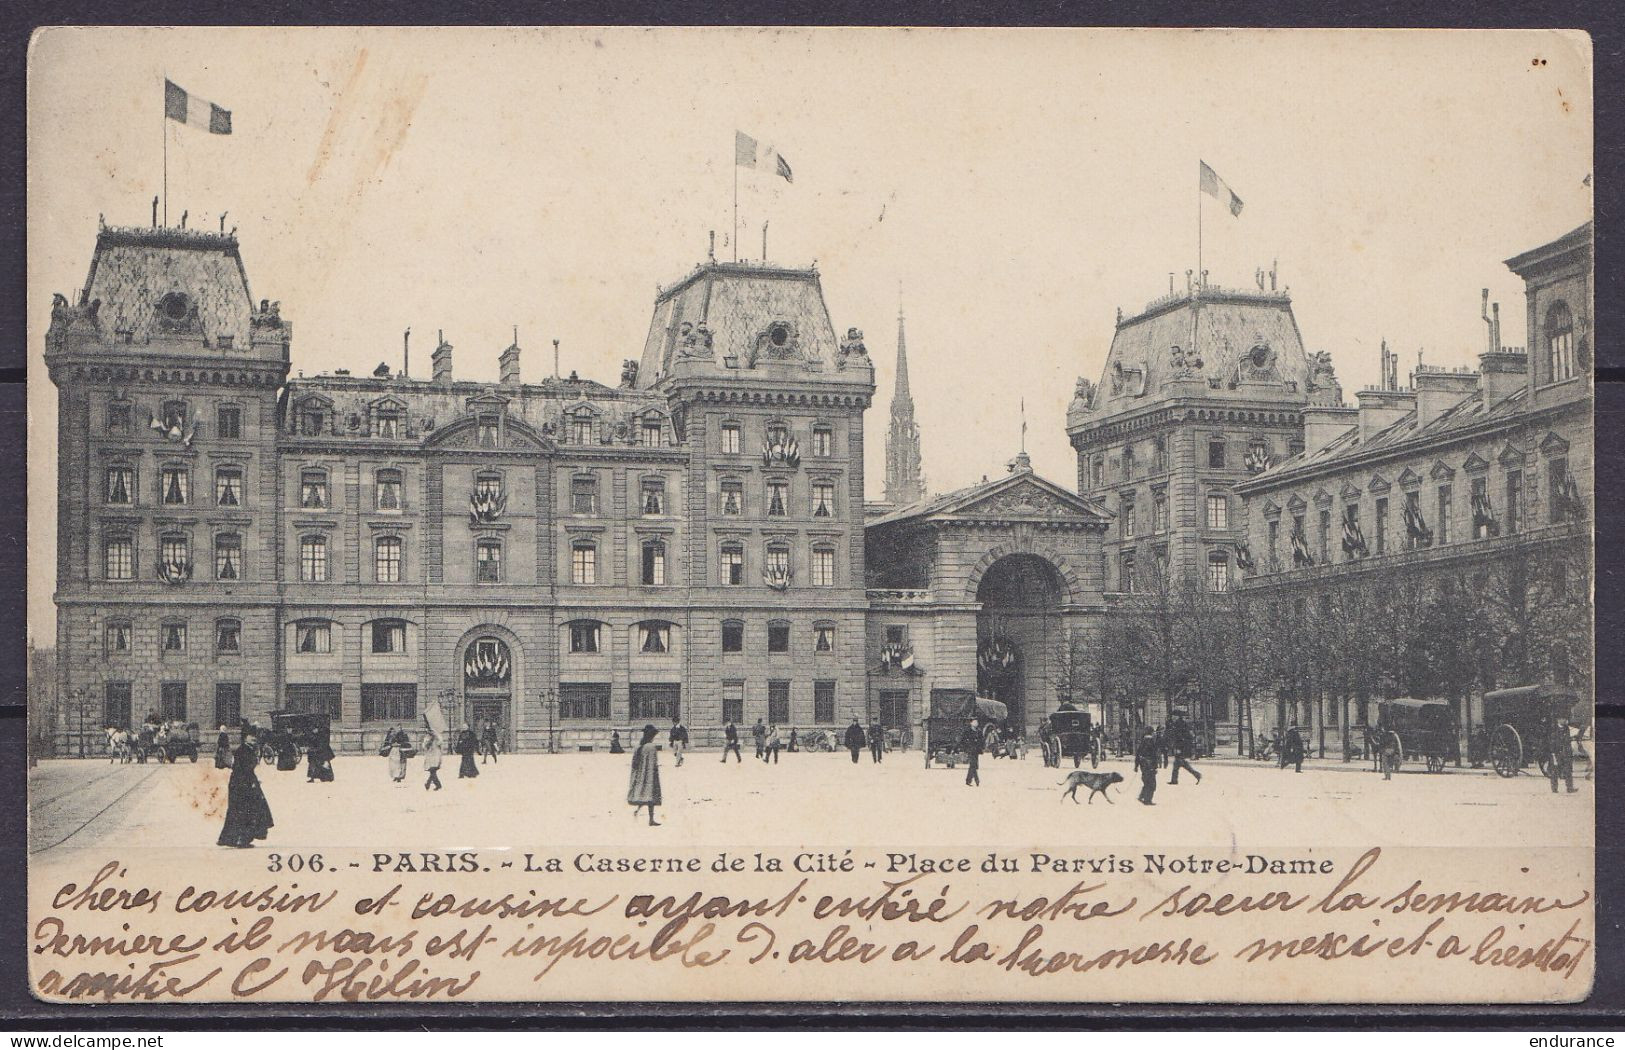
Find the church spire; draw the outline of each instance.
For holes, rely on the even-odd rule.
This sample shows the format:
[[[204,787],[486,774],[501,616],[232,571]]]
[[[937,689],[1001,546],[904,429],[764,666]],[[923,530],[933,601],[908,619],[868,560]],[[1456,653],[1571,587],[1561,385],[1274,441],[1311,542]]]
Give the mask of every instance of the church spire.
[[[909,388],[904,313],[899,305],[896,375],[886,450],[886,499],[898,506],[919,501],[924,495],[924,480],[921,462],[920,433],[914,418],[914,407]]]

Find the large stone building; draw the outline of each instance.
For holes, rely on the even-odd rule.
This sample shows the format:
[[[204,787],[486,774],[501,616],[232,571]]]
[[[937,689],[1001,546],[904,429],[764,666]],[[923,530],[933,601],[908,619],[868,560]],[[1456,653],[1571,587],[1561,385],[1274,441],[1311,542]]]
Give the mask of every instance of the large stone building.
[[[101,230],[79,303],[57,298],[46,356],[59,395],[58,645],[65,734],[88,707],[90,726],[132,723],[150,712],[212,725],[282,709],[328,711],[342,745],[359,748],[438,701],[454,719],[495,720],[518,748],[605,743],[612,729],[681,715],[705,733],[727,721],[827,727],[866,713],[863,413],[873,393],[873,372],[858,331],[836,337],[815,271],[708,262],[659,295],[641,360],[628,360],[617,386],[557,376],[524,382],[518,345],[501,350],[498,383],[457,380],[450,342],[439,340],[428,380],[388,372],[289,379],[291,327],[274,302],[253,300],[235,237],[163,228]]]
[[[1317,739],[1367,721],[1367,702],[1420,687],[1453,704],[1464,734],[1477,725],[1483,690],[1554,680],[1590,691],[1590,522],[1594,437],[1591,377],[1592,227],[1590,223],[1506,262],[1526,283],[1529,348],[1501,344],[1498,303],[1492,312],[1485,292],[1486,347],[1477,372],[1419,368],[1402,389],[1395,365],[1385,359],[1381,386],[1357,392],[1358,408],[1307,406],[1303,452],[1236,486],[1245,502],[1246,537],[1256,565],[1246,585],[1262,599],[1290,601],[1299,621],[1313,615],[1346,584],[1371,580],[1385,599],[1365,631],[1394,637],[1363,678],[1336,690],[1333,702],[1300,689],[1277,692],[1262,724],[1293,723],[1308,727]],[[1462,646],[1468,673],[1449,680],[1450,646],[1436,645],[1406,666],[1410,643],[1429,636]]]

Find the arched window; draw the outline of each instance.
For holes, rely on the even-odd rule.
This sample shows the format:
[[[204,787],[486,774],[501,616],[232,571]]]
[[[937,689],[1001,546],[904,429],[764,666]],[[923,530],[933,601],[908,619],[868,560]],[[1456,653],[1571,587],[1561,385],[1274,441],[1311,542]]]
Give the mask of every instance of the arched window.
[[[1558,382],[1571,378],[1575,373],[1574,336],[1574,325],[1572,313],[1566,303],[1560,300],[1553,303],[1548,309],[1544,325],[1547,354],[1548,382]]]
[[[319,534],[308,534],[300,537],[300,548],[299,577],[302,582],[323,582],[327,580],[328,549],[327,536]]]
[[[835,649],[835,639],[836,625],[831,622],[819,622],[814,625],[814,653],[825,654],[833,653]]]
[[[406,622],[398,619],[379,619],[371,622],[371,653],[379,655],[398,655],[406,652]]]
[[[233,532],[216,534],[214,542],[214,559],[215,579],[223,581],[235,581],[241,579],[242,569],[242,540],[240,534]]]
[[[603,624],[595,620],[576,620],[566,624],[569,641],[569,653],[594,654],[602,651]]]
[[[646,540],[641,546],[641,583],[646,586],[660,586],[666,584],[666,544],[661,540]]]
[[[319,655],[332,653],[332,623],[326,620],[308,619],[299,621],[294,624],[294,650],[297,655]]]
[[[730,619],[722,621],[721,628],[721,651],[725,653],[738,653],[744,650],[744,635],[745,625],[742,620]]]
[[[403,545],[400,537],[391,535],[379,536],[375,541],[375,581],[379,583],[399,583],[402,577],[402,557]]]
[[[129,620],[118,619],[107,621],[104,627],[104,653],[109,656],[130,653],[132,645],[132,628]]]
[[[241,621],[234,618],[222,618],[215,621],[215,650],[218,655],[235,655],[241,653]]]
[[[666,654],[671,652],[671,634],[672,624],[666,621],[648,620],[636,624],[637,652],[644,654]]]

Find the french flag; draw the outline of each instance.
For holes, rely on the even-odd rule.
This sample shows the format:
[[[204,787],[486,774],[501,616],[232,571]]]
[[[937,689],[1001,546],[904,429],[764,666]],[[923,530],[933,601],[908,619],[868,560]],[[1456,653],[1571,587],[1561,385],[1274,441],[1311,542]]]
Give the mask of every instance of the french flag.
[[[167,118],[214,134],[231,135],[231,113],[215,104],[190,96],[188,92],[165,78],[165,114]]]

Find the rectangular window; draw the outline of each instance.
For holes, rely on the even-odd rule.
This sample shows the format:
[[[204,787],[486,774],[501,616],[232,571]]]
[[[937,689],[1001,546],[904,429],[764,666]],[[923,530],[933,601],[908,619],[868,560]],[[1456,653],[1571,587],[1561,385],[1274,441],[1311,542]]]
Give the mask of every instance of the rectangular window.
[[[724,681],[721,688],[722,708],[722,721],[726,724],[731,723],[736,725],[744,721],[744,684],[741,680]]]
[[[325,413],[319,408],[305,408],[300,415],[300,427],[301,433],[307,436],[319,436],[325,431]]]
[[[660,479],[645,479],[641,484],[642,502],[642,514],[652,516],[664,515],[666,511],[666,491],[665,482]]]
[[[789,555],[789,548],[782,546],[772,546],[766,550],[766,572],[770,578],[780,580],[787,580],[790,572]]]
[[[217,408],[217,417],[216,436],[223,439],[237,440],[241,438],[241,407],[233,405],[222,405]]]
[[[830,517],[834,516],[835,492],[835,486],[833,482],[823,481],[813,483],[813,507],[812,512],[814,517]]]
[[[127,682],[107,682],[104,687],[104,709],[103,719],[104,725],[125,728],[132,727],[132,684]]]
[[[1520,530],[1523,499],[1523,477],[1521,471],[1514,470],[1507,473],[1506,482],[1506,525],[1508,533],[1514,533]]]
[[[835,710],[836,682],[831,680],[819,680],[814,683],[814,721],[821,724],[831,724],[835,722]]]
[[[1124,498],[1121,502],[1121,536],[1126,539],[1135,537],[1134,502],[1131,498]]]
[[[393,409],[378,410],[375,419],[375,437],[392,439],[399,436],[400,428],[400,411]]]
[[[305,582],[324,582],[327,578],[327,542],[325,536],[306,536],[301,539],[300,548],[300,579]]]
[[[601,629],[602,625],[596,622],[578,622],[570,624],[570,652],[575,653],[599,653],[601,646]]]
[[[813,455],[819,457],[829,457],[833,455],[833,433],[831,429],[826,427],[815,427],[812,433],[813,441]]]
[[[830,625],[820,625],[815,627],[815,653],[833,653],[835,646],[835,627]]]
[[[907,627],[902,625],[887,625],[885,629],[886,641],[888,645],[906,645],[908,638]]]
[[[174,571],[184,574],[190,568],[189,544],[185,537],[165,537],[160,539],[160,559],[166,565],[174,567]]]
[[[215,636],[215,649],[218,654],[232,655],[241,653],[241,626],[240,621],[233,619],[223,619],[216,621]]]
[[[649,542],[642,545],[642,568],[641,578],[644,586],[663,586],[666,582],[666,553],[665,544],[660,542]]]
[[[662,424],[657,420],[646,421],[642,424],[641,431],[642,447],[657,448],[662,445],[663,433]]]
[[[585,445],[593,443],[594,433],[594,421],[590,418],[576,418],[571,420],[570,427],[570,439],[572,443]]]
[[[1352,538],[1360,535],[1359,522],[1359,507],[1357,503],[1345,504],[1344,513],[1344,536],[1346,544]],[[1345,548],[1345,560],[1355,560],[1361,555],[1359,550]]]
[[[474,494],[482,500],[495,501],[502,495],[502,483],[501,476],[497,474],[482,473],[475,476]]]
[[[1438,507],[1436,527],[1436,541],[1441,545],[1450,542],[1452,499],[1452,491],[1450,485],[1443,485],[1438,488]]]
[[[243,487],[243,471],[236,467],[221,467],[216,470],[215,479],[215,495],[216,505],[222,507],[238,507],[242,505]]]
[[[775,479],[767,481],[767,516],[786,516],[789,499],[789,484],[786,480]]]
[[[105,577],[109,580],[132,580],[134,573],[133,540],[127,537],[118,537],[106,540],[104,551]]]
[[[377,470],[375,477],[375,508],[382,511],[399,511],[402,507],[402,478],[399,470]]]
[[[743,483],[738,481],[724,481],[721,485],[721,514],[725,516],[738,516],[742,514],[743,496]]]
[[[1228,497],[1221,493],[1211,493],[1207,496],[1206,507],[1206,516],[1207,528],[1213,530],[1228,529]]]
[[[228,533],[215,536],[215,579],[223,581],[234,581],[240,579],[242,564],[241,538],[239,534]]]
[[[1209,560],[1209,590],[1216,592],[1223,592],[1229,589],[1229,567],[1228,560],[1222,556],[1212,556]]]
[[[667,654],[671,651],[670,624],[656,621],[647,621],[637,625],[638,651],[644,654]]]
[[[342,720],[342,691],[339,683],[312,683],[308,684],[288,684],[285,690],[285,709],[291,712],[310,714],[326,714],[330,720],[337,721]],[[393,720],[405,721],[415,719],[415,701],[414,710],[403,718]],[[415,685],[408,685],[404,688],[412,690],[415,697]],[[389,687],[372,686],[375,689]]]
[[[1566,458],[1555,458],[1549,461],[1547,472],[1548,523],[1557,523],[1563,521],[1565,516],[1564,492],[1567,486],[1568,462]]]
[[[241,685],[237,683],[217,683],[215,687],[214,726],[235,726],[241,723]]]
[[[106,428],[110,433],[125,434],[130,433],[132,416],[131,406],[126,403],[112,403],[107,406],[106,413]]]
[[[910,718],[910,693],[902,690],[882,690],[879,695],[879,701],[881,724],[886,727],[902,728],[908,725]]]
[[[163,682],[160,687],[159,715],[161,720],[185,722],[187,718],[187,682]]]
[[[790,719],[790,682],[783,680],[768,681],[768,721],[775,725],[788,723]]]
[[[502,581],[502,546],[499,540],[482,540],[477,543],[476,552],[476,578],[479,583],[497,583]]]
[[[812,553],[812,582],[814,586],[831,587],[835,585],[835,555],[833,550],[822,548],[816,548]]]
[[[723,583],[732,586],[742,585],[744,581],[744,557],[743,548],[738,545],[725,545],[721,551],[721,562]]]
[[[1214,438],[1209,440],[1208,449],[1208,469],[1224,469],[1226,464],[1225,441],[1221,438]]]
[[[131,624],[127,621],[109,621],[104,628],[104,650],[107,655],[112,655],[130,652],[132,643],[131,632]]]
[[[406,650],[406,624],[401,621],[373,621],[372,626],[372,653],[377,654],[403,654]]]
[[[1490,523],[1488,519],[1493,516],[1493,508],[1489,501],[1487,489],[1487,479],[1483,477],[1473,478],[1470,485],[1472,520],[1472,535],[1474,539],[1480,539],[1490,535]]]
[[[559,718],[566,721],[607,720],[611,717],[610,707],[611,683],[560,682],[559,687]]]
[[[329,506],[327,474],[321,471],[306,471],[301,474],[301,507],[305,509],[325,509]]]
[[[1329,510],[1320,510],[1319,515],[1319,535],[1318,540],[1320,564],[1326,564],[1329,560],[1328,556],[1331,534],[1331,515]]]
[[[481,416],[478,420],[478,442],[481,447],[496,448],[499,442],[499,422],[496,416]]]
[[[326,654],[331,652],[331,628],[330,623],[319,621],[296,623],[296,652],[302,654]]]
[[[723,652],[728,653],[742,652],[744,647],[744,625],[742,621],[730,620],[722,622],[721,629],[721,648]]]
[[[1376,499],[1374,528],[1375,534],[1375,549],[1377,554],[1382,554],[1386,552],[1386,538],[1388,519],[1389,500],[1385,497]]]
[[[1416,521],[1421,513],[1420,496],[1419,492],[1413,490],[1405,493],[1404,498],[1404,509],[1402,513],[1402,522],[1405,537],[1401,547],[1406,550],[1414,550],[1420,547],[1420,538],[1412,534],[1412,523]]]
[[[634,683],[629,686],[630,719],[648,722],[668,722],[679,717],[681,687],[677,684],[654,684]]]
[[[1169,507],[1166,492],[1157,492],[1153,498],[1153,532],[1160,533],[1167,531],[1169,527]]]
[[[361,721],[366,722],[411,722],[418,718],[417,683],[364,683],[361,687]]]
[[[375,542],[375,581],[381,583],[399,583],[402,577],[402,563],[403,541],[397,536],[381,536]]]
[[[572,545],[572,583],[578,585],[596,585],[596,547],[589,543],[577,543]]]
[[[180,653],[186,651],[187,633],[187,624],[180,622],[172,622],[161,625],[161,646],[164,653]]]
[[[111,505],[132,505],[135,488],[135,473],[132,467],[120,465],[108,468],[106,476],[105,502]]]
[[[742,427],[738,424],[729,423],[721,426],[721,451],[726,454],[740,454],[742,446]]]
[[[571,513],[592,515],[598,513],[598,486],[596,478],[584,478],[578,477],[571,480]]]
[[[1136,589],[1135,566],[1135,555],[1131,552],[1124,552],[1120,558],[1120,591],[1127,593],[1134,593]]]
[[[1267,549],[1266,554],[1268,561],[1268,568],[1272,571],[1279,569],[1279,521],[1271,518],[1267,523]]]
[[[186,467],[164,466],[160,473],[160,483],[161,503],[170,506],[186,505],[189,501],[189,472]]]
[[[768,626],[767,638],[768,642],[766,650],[770,653],[785,653],[789,651],[790,645],[790,625],[786,622],[772,622]]]
[[[1104,457],[1096,456],[1092,463],[1092,486],[1097,487],[1103,483],[1104,473]]]

